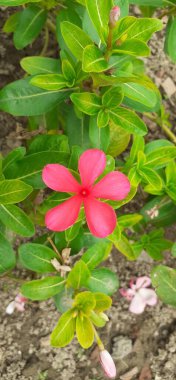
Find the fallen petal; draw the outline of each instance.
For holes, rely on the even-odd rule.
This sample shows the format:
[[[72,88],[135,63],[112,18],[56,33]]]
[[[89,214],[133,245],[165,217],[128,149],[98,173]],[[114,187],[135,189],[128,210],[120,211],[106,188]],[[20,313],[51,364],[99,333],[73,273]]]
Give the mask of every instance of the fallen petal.
[[[116,367],[114,362],[111,356],[107,350],[102,350],[99,355],[100,359],[100,362],[103,369],[105,373],[108,378],[112,379],[116,377]]]

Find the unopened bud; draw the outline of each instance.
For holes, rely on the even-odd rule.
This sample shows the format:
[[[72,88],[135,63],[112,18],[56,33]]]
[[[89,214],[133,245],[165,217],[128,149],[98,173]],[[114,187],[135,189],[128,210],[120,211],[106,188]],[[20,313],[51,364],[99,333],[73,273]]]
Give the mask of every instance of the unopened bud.
[[[116,377],[116,369],[115,364],[111,356],[107,350],[104,350],[100,351],[100,362],[103,369],[105,373],[108,378],[113,379]]]
[[[119,20],[120,14],[120,8],[121,7],[115,6],[111,9],[110,14],[109,23],[110,27],[114,28],[115,27],[118,20]]]

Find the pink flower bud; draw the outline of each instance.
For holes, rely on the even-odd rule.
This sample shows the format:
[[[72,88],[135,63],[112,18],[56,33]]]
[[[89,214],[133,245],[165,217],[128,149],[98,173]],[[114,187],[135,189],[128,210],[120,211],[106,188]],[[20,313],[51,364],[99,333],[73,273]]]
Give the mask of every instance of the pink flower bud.
[[[109,23],[111,27],[115,27],[116,26],[116,22],[117,22],[120,16],[120,7],[116,6],[115,6],[111,9],[110,14],[110,16]]]
[[[100,362],[103,369],[105,373],[108,378],[112,379],[116,377],[116,368],[113,360],[111,356],[107,350],[104,350],[100,351]]]

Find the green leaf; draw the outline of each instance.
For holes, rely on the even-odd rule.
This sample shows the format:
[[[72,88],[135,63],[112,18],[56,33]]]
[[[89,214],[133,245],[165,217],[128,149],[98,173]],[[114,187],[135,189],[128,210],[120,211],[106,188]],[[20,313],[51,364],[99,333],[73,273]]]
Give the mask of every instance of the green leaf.
[[[54,251],[44,245],[32,243],[28,243],[26,244],[22,244],[19,249],[19,255],[21,264],[26,268],[38,273],[54,272],[55,270],[52,264],[51,265],[51,260],[55,258],[58,259],[58,257]]]
[[[18,116],[32,116],[41,115],[49,111],[62,101],[69,96],[70,89],[63,89],[56,91],[55,90],[51,91],[43,90],[31,85],[30,83],[31,77],[16,81],[4,87],[0,92],[0,109],[13,115]]]
[[[105,241],[104,243],[103,241],[96,244],[95,244],[86,251],[83,255],[81,259],[82,260],[86,263],[88,268],[90,271],[100,264],[100,263],[106,259],[110,252],[112,248],[112,244],[108,242]]]
[[[109,114],[106,110],[105,112],[103,109],[99,111],[97,119],[97,124],[98,128],[105,128],[109,122]]]
[[[51,335],[51,345],[54,347],[64,347],[71,342],[74,337],[75,329],[75,319],[73,316],[73,311],[71,310],[69,310],[63,314],[60,318],[57,325],[53,331]]]
[[[139,171],[139,172],[141,176],[144,181],[145,182],[149,183],[150,186],[157,189],[157,190],[161,190],[162,188],[162,180],[158,173],[150,168],[144,165]]]
[[[126,257],[127,257],[127,259],[131,261],[136,260],[136,256],[131,244],[127,238],[123,235],[121,235],[121,239],[118,240],[115,245],[118,250]]]
[[[145,144],[144,139],[143,137],[138,135],[139,136],[134,136],[133,138],[133,142],[130,152],[130,156],[127,162],[131,165],[135,162],[136,162],[138,156],[138,152],[141,151],[142,151],[143,153]]]
[[[101,0],[86,0],[86,7],[88,11],[90,17],[102,41],[103,42],[107,43],[108,31],[108,27],[110,11],[113,5],[111,0],[105,0],[107,1]]]
[[[100,109],[101,107],[101,100],[99,96],[95,94],[87,92],[83,92],[85,93],[75,93],[71,95],[71,99],[73,103],[77,106],[80,111],[85,113],[89,115],[96,115]]]
[[[108,69],[108,63],[105,59],[101,51],[94,45],[89,45],[84,49],[83,56],[83,70],[86,72],[100,72],[104,71]]]
[[[86,316],[82,315],[78,315],[78,316],[76,319],[76,334],[78,341],[83,348],[86,349],[87,349],[92,346],[92,345],[94,341],[94,330],[92,324],[88,318]]]
[[[97,126],[97,121],[95,117],[91,117],[90,119],[89,128],[89,136],[91,144],[91,147],[96,148],[98,148],[102,150],[106,153],[109,145],[110,135],[109,125],[101,129]],[[99,113],[101,112],[100,110]]]
[[[173,202],[169,199],[165,202],[163,202],[163,197],[159,196],[158,198],[158,196],[146,203],[146,204],[140,211],[144,218],[145,222],[152,224],[158,227],[167,227],[175,223],[176,221],[176,207]],[[155,208],[157,207],[158,212],[158,216],[154,217],[156,218],[151,219],[150,212],[152,208],[156,207]]]
[[[166,266],[161,265],[156,267],[155,267],[153,271],[152,272],[152,283],[155,288],[157,294],[160,299],[165,303],[173,306],[176,307],[176,270],[168,267]]]
[[[142,215],[136,213],[134,214],[128,214],[118,217],[118,223],[120,227],[124,228],[128,228],[132,227],[137,224],[143,219]]]
[[[86,291],[81,293],[80,293],[75,297],[73,307],[77,309],[76,310],[82,311],[85,314],[89,315],[92,309],[93,310],[95,308],[96,304],[94,294],[90,292]]]
[[[63,75],[59,74],[41,74],[43,75],[38,75],[32,78],[30,82],[33,85],[42,89],[51,90],[49,91],[55,90],[59,90],[68,87],[67,82]]]
[[[142,136],[146,134],[147,132],[147,128],[145,124],[134,112],[124,108],[118,107],[114,109],[109,111],[110,119],[112,119],[112,120],[114,124],[119,126],[127,131],[127,132],[135,134]]]
[[[104,294],[111,295],[115,292],[116,292],[119,286],[119,282],[117,277],[115,273],[106,268],[102,268],[100,269],[96,269],[91,272],[91,275],[87,282],[87,283],[86,287],[92,291],[93,292],[103,292]]]
[[[80,28],[76,25],[72,24],[71,22],[65,21],[61,23],[61,32],[64,39],[66,43],[70,50],[78,60],[82,60],[83,51],[86,46],[91,44],[92,42],[88,35]]]
[[[166,165],[167,164],[176,157],[176,147],[174,146],[157,147],[151,151],[147,153],[146,152],[146,156],[147,166],[149,166],[152,168],[158,168]]]
[[[114,229],[113,233],[108,236],[108,240],[110,240],[115,246],[119,243],[118,242],[121,238],[121,231],[119,227],[119,223],[117,222],[116,228]]]
[[[126,133],[125,129],[124,129],[117,125],[111,120],[110,127],[110,141],[107,153],[114,157],[115,157],[122,153],[127,147],[129,143],[130,139],[130,135],[127,131]],[[137,136],[138,135],[135,135],[135,139]]]
[[[41,0],[0,0],[0,6],[17,6],[29,3],[35,2],[39,2]]]
[[[117,46],[113,48],[112,53],[113,54],[126,54],[134,56],[147,56],[150,54],[150,50],[146,43],[137,39],[133,38],[133,39],[128,40],[119,45],[115,45]]]
[[[90,319],[93,324],[94,325],[98,327],[104,327],[107,321],[100,315],[102,314],[97,314],[96,312],[92,310],[91,312]]]
[[[111,307],[112,301],[110,297],[102,293],[96,292],[98,293],[94,293],[94,295],[96,302],[95,311],[99,313],[109,309]]]
[[[162,252],[166,250],[171,248],[172,244],[170,241],[164,238],[163,237],[164,232],[163,229],[152,230],[149,234],[144,234],[141,238],[141,240],[143,247],[152,258],[152,259],[156,260],[160,260],[164,258],[163,257]]]
[[[76,77],[76,73],[72,65],[68,60],[64,59],[62,62],[62,71],[64,76],[67,81],[73,83],[73,81],[74,81]]]
[[[24,157],[25,153],[26,153],[26,149],[23,147],[19,147],[11,151],[10,152],[3,160],[2,165],[4,173],[10,165],[14,162]]]
[[[72,300],[73,294],[73,289],[64,288],[63,291],[54,296],[55,305],[56,305],[58,311],[62,313],[63,313],[67,311],[71,308],[72,308],[73,302],[73,298]]]
[[[21,67],[29,74],[31,75],[46,74],[50,74],[54,73],[58,74],[60,71],[60,63],[58,59],[51,58],[38,56],[31,56],[29,57],[24,57],[20,62]]]
[[[20,14],[19,22],[14,34],[14,44],[17,49],[22,49],[31,43],[32,43],[34,39],[38,36],[44,25],[46,21],[47,16],[47,12],[45,10],[34,5],[29,5],[28,7],[23,10]]]
[[[70,151],[68,143],[68,139],[67,136],[63,135],[55,135],[43,134],[35,137],[30,143],[30,144],[28,148],[28,155],[40,152],[55,151],[61,152],[65,152],[69,153]]]
[[[165,43],[164,48],[165,51],[169,56],[173,62],[176,62],[176,41],[175,37],[176,33],[176,17],[175,17],[171,15],[167,24],[166,33]]]
[[[67,279],[67,283],[68,285],[74,287],[72,288],[78,289],[85,285],[87,281],[90,276],[90,273],[86,264],[81,260],[76,263],[71,271],[72,272],[69,272]]]
[[[174,243],[172,247],[172,248],[171,252],[173,257],[176,257],[176,243]]]
[[[69,242],[75,239],[78,234],[82,224],[82,220],[79,221],[75,223],[75,224],[65,231],[65,233],[66,241]]]
[[[125,99],[125,101],[127,97],[127,101],[131,107],[132,108],[136,107],[134,108],[138,111],[142,111],[153,110],[154,110],[156,105],[158,104],[158,100],[160,103],[160,99],[158,99],[158,93],[154,92],[154,90],[146,88],[144,85],[141,85],[137,83],[132,83],[128,82],[130,83],[125,83],[122,88],[123,88]],[[128,101],[130,98],[130,102]],[[145,106],[145,108],[142,107]]]
[[[33,224],[29,217],[25,214],[23,210],[18,207],[14,205],[0,205],[0,219],[5,226],[9,229],[20,235],[20,236],[29,237],[33,236],[35,232],[35,229]]]
[[[123,95],[122,87],[118,87],[112,87],[105,92],[102,98],[102,103],[105,108],[109,109],[113,109],[117,107],[118,105],[122,103],[123,98],[124,94]]]
[[[43,168],[46,164],[53,163],[59,163],[67,166],[69,157],[68,153],[62,152],[58,152],[56,149],[51,151],[44,151],[32,154],[26,156],[22,159],[14,163],[7,168],[4,173],[7,178],[17,178],[22,180],[25,182],[31,184],[35,188],[39,189],[45,186],[42,180],[41,175]]]
[[[150,38],[154,32],[161,30],[163,28],[163,24],[162,21],[154,18],[138,18],[131,16],[130,17],[126,17],[119,21],[116,27],[114,28],[113,33],[113,41],[115,42],[116,40],[123,39],[124,36],[127,36],[128,39],[137,39],[141,41],[147,42]],[[141,3],[143,4],[145,0]]]
[[[6,21],[3,27],[3,32],[7,33],[11,33],[15,31],[19,21],[20,13],[22,12],[17,12],[13,14],[6,20]]]
[[[0,274],[3,274],[11,270],[15,267],[16,261],[15,253],[12,248],[10,244],[5,238],[1,232],[0,233]]]
[[[58,276],[54,276],[56,277],[46,277],[42,279],[38,280],[29,281],[22,285],[21,290],[22,294],[26,297],[32,300],[45,300],[51,297],[52,297],[63,290],[66,282],[64,279]]]
[[[24,200],[32,191],[33,190],[32,187],[23,182],[19,180],[5,180],[0,182],[0,204],[12,204],[20,202]]]

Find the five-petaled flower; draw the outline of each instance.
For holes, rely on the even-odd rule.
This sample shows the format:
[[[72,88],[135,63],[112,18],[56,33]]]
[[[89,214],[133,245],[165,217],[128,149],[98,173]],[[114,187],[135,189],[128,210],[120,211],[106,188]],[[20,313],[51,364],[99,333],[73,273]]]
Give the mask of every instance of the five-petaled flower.
[[[73,225],[77,220],[82,204],[84,207],[85,213],[88,226],[92,234],[102,239],[112,233],[116,226],[116,216],[115,212],[111,206],[98,199],[120,201],[126,197],[130,190],[130,184],[128,179],[123,173],[116,171],[111,172],[106,175],[96,183],[95,182],[105,169],[106,163],[106,156],[103,151],[96,149],[89,149],[83,153],[80,157],[78,165],[81,180],[81,184],[76,180],[66,167],[59,164],[49,164],[44,167],[42,175],[43,180],[46,185],[53,190],[60,192],[67,192],[73,195],[68,200],[48,211],[45,218],[46,225],[50,230],[57,231],[64,231]]]
[[[126,289],[120,289],[120,294],[124,297],[129,301],[131,301],[129,309],[132,313],[137,314],[142,314],[145,309],[147,305],[151,306],[155,306],[157,302],[157,296],[154,290],[147,288],[151,285],[151,281],[149,277],[145,276],[136,279],[136,282],[133,280],[130,281],[130,288]]]

